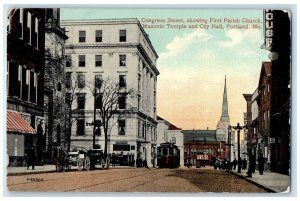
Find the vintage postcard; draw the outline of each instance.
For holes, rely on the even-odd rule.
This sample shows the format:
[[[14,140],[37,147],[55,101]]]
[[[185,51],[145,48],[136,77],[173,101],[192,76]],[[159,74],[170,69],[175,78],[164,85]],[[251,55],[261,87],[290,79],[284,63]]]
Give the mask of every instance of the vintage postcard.
[[[99,192],[205,193],[209,192],[252,193],[290,193],[291,187],[291,127],[290,123],[291,101],[291,10],[268,9],[140,8],[37,8],[8,6],[6,10],[7,24],[6,101],[6,152],[7,156],[6,185],[8,193],[23,192]]]

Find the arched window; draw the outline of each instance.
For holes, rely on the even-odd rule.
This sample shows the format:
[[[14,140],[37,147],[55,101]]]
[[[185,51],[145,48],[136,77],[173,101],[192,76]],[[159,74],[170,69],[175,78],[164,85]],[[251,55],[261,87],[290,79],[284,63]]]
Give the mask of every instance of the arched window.
[[[57,142],[58,146],[60,146],[61,138],[60,134],[61,135],[60,123],[59,125],[58,123],[57,128],[57,135],[56,133]]]
[[[62,87],[60,81],[57,85],[57,89],[60,93],[62,89]]]

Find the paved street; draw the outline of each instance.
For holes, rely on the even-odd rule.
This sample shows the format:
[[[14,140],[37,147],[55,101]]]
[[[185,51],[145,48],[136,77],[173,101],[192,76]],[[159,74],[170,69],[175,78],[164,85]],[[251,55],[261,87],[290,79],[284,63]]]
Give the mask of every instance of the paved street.
[[[50,192],[258,192],[267,192],[262,189],[233,174],[222,170],[204,169],[150,169],[150,170],[142,168],[143,169],[120,169],[98,170],[88,172],[84,171],[80,172],[76,171],[61,173],[53,173],[37,174],[17,176],[8,176],[7,181],[8,191],[15,191]]]

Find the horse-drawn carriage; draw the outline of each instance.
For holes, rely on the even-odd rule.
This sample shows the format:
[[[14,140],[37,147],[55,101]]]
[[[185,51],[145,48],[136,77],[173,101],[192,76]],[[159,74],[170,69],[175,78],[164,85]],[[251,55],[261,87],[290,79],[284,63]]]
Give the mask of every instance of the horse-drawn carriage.
[[[63,148],[59,147],[53,150],[53,152],[52,157],[56,167],[56,171],[60,171],[71,170],[73,166],[77,166],[78,171],[95,169],[97,165],[101,167],[100,168],[108,167],[109,165],[109,159],[108,157],[104,157],[103,151],[100,149],[93,149],[87,150],[86,148],[82,147],[74,147],[70,149],[72,151],[66,152]]]

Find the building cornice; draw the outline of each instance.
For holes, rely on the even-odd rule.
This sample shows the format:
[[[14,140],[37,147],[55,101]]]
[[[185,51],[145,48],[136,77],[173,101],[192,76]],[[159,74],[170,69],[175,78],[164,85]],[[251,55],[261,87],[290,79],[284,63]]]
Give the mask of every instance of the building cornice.
[[[158,58],[158,55],[153,46],[148,36],[148,35],[143,28],[141,24],[137,18],[123,18],[121,19],[96,19],[78,20],[61,20],[60,23],[61,26],[71,26],[90,25],[100,25],[98,24],[105,25],[116,25],[133,24],[137,24],[143,34],[149,45],[154,54],[155,54],[156,58]]]

